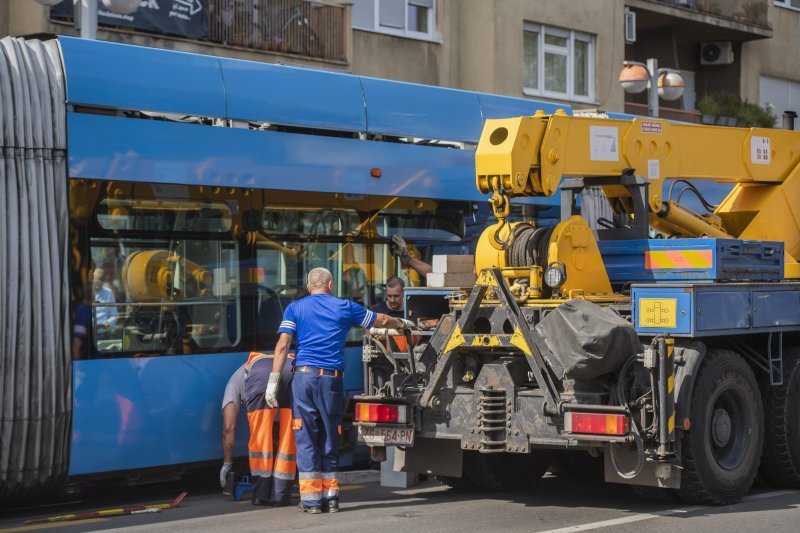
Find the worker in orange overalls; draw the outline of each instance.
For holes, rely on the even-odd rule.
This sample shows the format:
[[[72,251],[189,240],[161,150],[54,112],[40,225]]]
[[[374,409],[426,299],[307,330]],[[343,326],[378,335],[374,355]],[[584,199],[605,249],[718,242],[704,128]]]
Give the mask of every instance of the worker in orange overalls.
[[[290,402],[291,365],[286,365],[281,373],[278,391],[278,408],[269,408],[265,401],[265,393],[269,377],[273,367],[273,356],[252,351],[245,366],[245,400],[250,431],[250,439],[248,444],[251,479],[253,490],[252,505],[272,504],[277,506],[288,505],[292,486],[296,471],[296,450],[295,439],[292,428],[292,412]],[[276,413],[279,418],[279,425],[277,441],[277,451],[274,441],[273,429]]]

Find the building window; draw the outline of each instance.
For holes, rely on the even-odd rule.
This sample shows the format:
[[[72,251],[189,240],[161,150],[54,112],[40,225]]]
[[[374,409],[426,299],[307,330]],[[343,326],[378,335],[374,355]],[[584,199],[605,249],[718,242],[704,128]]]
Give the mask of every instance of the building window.
[[[594,98],[594,50],[595,36],[575,31],[525,22],[523,40],[524,51],[523,56],[524,95],[542,96],[575,101],[592,102]]]
[[[436,0],[352,0],[352,22],[353,28],[384,33],[418,39],[432,40],[436,38],[435,31],[435,22]]]
[[[782,7],[796,10],[800,10],[800,0],[774,0],[774,5]]]

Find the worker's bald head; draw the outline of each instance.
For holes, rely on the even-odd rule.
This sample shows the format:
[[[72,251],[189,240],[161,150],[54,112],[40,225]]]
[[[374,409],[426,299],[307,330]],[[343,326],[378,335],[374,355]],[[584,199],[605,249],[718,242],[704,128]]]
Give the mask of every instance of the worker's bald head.
[[[322,267],[318,267],[313,269],[309,272],[307,280],[308,282],[307,286],[309,293],[313,294],[322,293],[332,293],[333,283],[333,278],[330,271]]]

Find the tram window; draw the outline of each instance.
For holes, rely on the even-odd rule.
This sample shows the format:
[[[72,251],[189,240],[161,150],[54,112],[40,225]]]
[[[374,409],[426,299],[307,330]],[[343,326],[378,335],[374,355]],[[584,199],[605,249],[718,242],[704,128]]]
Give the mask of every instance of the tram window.
[[[96,267],[93,273],[92,327],[95,356],[125,353],[160,354],[184,354],[224,350],[236,346],[241,336],[238,248],[237,243],[202,240],[160,241],[162,240],[122,239],[94,239],[91,250],[92,260]]]
[[[183,199],[128,199],[105,198],[100,202],[97,214],[98,223],[103,229],[121,231],[183,232],[224,233],[230,230],[232,222],[232,207],[224,202],[210,201],[198,201]]]
[[[373,270],[369,256],[369,246],[361,243],[335,242],[322,242],[274,241],[264,237],[257,247],[257,273],[258,349],[272,349],[277,339],[277,330],[287,306],[293,301],[307,295],[306,286],[308,272],[315,267],[326,267],[334,276],[334,296],[358,302],[366,307],[373,303],[371,278]],[[352,329],[347,341],[359,341],[361,333]]]
[[[362,233],[362,217],[355,210],[305,207],[301,209],[285,207],[272,207],[263,210],[261,220],[261,229],[266,235],[315,238],[329,236],[353,236]]]
[[[380,210],[376,218],[376,229],[379,236],[389,238],[394,235],[401,235],[405,240],[433,241],[437,242],[448,241],[453,242],[462,240],[465,235],[465,212],[471,210],[471,204],[463,202],[435,202],[431,200],[415,200],[404,199],[392,201],[384,201],[385,207]]]

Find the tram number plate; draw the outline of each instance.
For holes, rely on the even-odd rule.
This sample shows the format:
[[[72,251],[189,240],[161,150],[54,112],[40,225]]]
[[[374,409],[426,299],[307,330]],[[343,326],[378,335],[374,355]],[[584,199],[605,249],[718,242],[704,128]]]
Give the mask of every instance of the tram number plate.
[[[367,427],[358,427],[359,439],[363,441],[368,445],[374,446],[397,445],[412,445],[414,438],[414,428]]]

